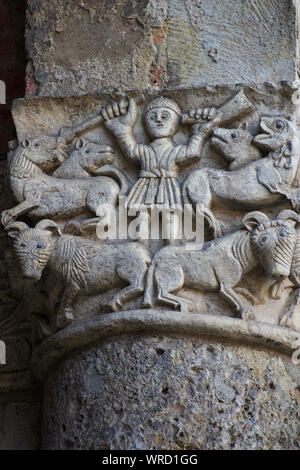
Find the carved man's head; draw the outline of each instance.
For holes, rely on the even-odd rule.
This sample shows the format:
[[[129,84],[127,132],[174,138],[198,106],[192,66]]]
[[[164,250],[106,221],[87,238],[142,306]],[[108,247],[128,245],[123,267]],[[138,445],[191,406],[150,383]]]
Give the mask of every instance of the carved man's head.
[[[168,98],[162,97],[158,97],[153,100],[146,106],[144,116],[145,124],[147,132],[150,137],[154,139],[164,137],[171,137],[175,134],[178,129],[181,118],[181,110],[176,102]]]
[[[13,240],[13,249],[24,276],[28,279],[35,281],[37,281],[41,278],[43,271],[47,264],[51,255],[53,246],[53,237],[60,234],[59,228],[57,224],[50,220],[43,220],[38,223],[35,228],[29,228],[24,222],[14,222],[6,227],[8,234]]]
[[[299,222],[299,217],[294,211],[288,210],[284,210],[279,213],[276,219],[271,220],[263,213],[255,211],[247,214],[242,220],[244,227],[251,232],[251,241],[255,253],[268,276],[278,279],[282,279],[290,275],[291,266],[295,249],[296,239],[295,223]]]

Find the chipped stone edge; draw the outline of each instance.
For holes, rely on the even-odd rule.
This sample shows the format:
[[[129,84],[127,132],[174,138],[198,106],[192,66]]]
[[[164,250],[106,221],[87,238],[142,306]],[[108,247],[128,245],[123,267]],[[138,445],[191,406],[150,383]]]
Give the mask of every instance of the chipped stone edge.
[[[43,381],[59,362],[72,354],[76,354],[83,348],[94,345],[108,338],[129,334],[138,334],[199,337],[204,336],[211,336],[246,343],[252,345],[258,345],[287,354],[292,354],[295,349],[295,343],[300,344],[300,333],[286,328],[258,322],[251,320],[243,320],[224,316],[200,313],[183,313],[171,311],[158,311],[147,309],[149,310],[132,310],[92,316],[78,321],[47,339],[33,352],[32,361],[32,369],[37,379]]]

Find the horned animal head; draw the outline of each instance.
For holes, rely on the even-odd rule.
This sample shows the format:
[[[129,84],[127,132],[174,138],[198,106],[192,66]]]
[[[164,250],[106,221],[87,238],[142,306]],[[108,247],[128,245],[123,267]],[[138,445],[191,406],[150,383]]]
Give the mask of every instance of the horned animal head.
[[[42,135],[35,137],[27,137],[21,140],[16,152],[26,152],[26,158],[36,165],[44,171],[50,171],[58,166],[63,163],[67,155],[64,150],[66,143],[65,139],[61,137],[57,137],[44,135]]]
[[[243,217],[242,222],[245,228],[251,232],[251,242],[255,253],[258,257],[261,265],[269,276],[278,279],[282,279],[290,275],[291,265],[294,253],[296,241],[296,235],[295,224],[300,221],[298,214],[290,210],[284,210],[279,213],[275,219],[269,219],[266,215],[261,212],[255,211],[249,213]]]
[[[14,222],[8,225],[5,229],[10,237],[13,239],[13,249],[24,276],[28,279],[36,281],[40,279],[43,271],[49,261],[53,247],[53,237],[61,234],[59,227],[56,223],[50,220],[43,220],[38,222],[35,228],[30,228],[25,222]]]

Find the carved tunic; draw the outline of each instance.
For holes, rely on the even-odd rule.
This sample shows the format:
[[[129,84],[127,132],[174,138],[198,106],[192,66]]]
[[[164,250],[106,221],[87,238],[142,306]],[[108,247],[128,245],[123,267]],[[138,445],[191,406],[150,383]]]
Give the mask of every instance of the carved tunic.
[[[187,145],[176,145],[171,139],[167,138],[156,139],[148,145],[142,144],[138,144],[133,137],[131,127],[118,122],[108,121],[106,125],[118,141],[120,146],[126,157],[140,165],[139,177],[128,195],[127,204],[127,208],[144,209],[155,207],[161,209],[173,209],[182,210],[183,206],[180,185],[177,179],[177,165],[184,165],[191,159],[200,157],[200,148],[205,135],[199,132],[193,134]]]

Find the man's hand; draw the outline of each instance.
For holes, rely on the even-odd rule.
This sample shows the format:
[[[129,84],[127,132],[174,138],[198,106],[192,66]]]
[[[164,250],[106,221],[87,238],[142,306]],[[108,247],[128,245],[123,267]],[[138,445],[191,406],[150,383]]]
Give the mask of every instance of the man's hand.
[[[207,136],[211,133],[214,128],[218,127],[218,126],[222,120],[222,113],[220,113],[216,115],[215,116],[212,120],[204,123],[194,124],[192,127],[193,132],[200,132],[207,135]]]
[[[102,115],[105,121],[108,121],[116,119],[121,123],[128,126],[132,126],[136,120],[137,114],[137,107],[134,99],[122,99],[118,102],[115,102],[102,108]]]
[[[210,121],[216,117],[217,112],[216,108],[212,107],[211,108],[203,107],[199,107],[201,108],[189,110],[188,114],[189,118],[195,121]]]

